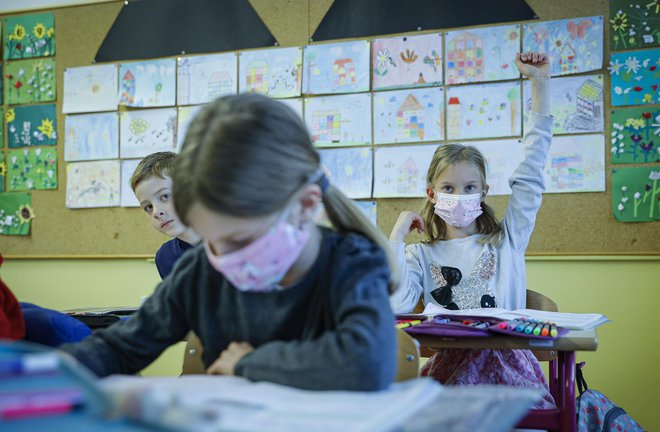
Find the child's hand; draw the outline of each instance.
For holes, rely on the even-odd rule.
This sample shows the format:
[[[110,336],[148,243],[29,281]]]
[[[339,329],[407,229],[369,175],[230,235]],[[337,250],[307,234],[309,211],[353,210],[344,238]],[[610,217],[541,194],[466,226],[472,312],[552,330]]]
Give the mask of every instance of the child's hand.
[[[421,234],[424,230],[424,221],[418,214],[410,211],[405,211],[400,214],[390,235],[390,240],[399,241],[404,241],[407,236],[415,229]]]
[[[247,354],[255,350],[248,342],[231,342],[227,348],[223,351],[221,353],[217,360],[207,369],[207,374],[211,374],[234,375],[235,365]]]
[[[533,52],[522,53],[517,53],[515,60],[516,65],[521,74],[526,77],[531,79],[538,78],[550,78],[550,64],[546,55],[542,53]]]

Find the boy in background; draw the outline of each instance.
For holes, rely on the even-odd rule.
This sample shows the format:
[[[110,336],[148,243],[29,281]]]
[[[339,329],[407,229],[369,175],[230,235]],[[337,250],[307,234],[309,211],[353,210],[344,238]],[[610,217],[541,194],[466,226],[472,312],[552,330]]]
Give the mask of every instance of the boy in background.
[[[193,230],[182,224],[175,212],[172,197],[172,175],[176,154],[172,152],[158,152],[147,156],[140,162],[130,180],[130,184],[143,210],[156,230],[172,238],[161,246],[155,256],[155,261],[160,277],[164,280],[171,271],[179,257],[187,250],[199,242],[200,238]]]

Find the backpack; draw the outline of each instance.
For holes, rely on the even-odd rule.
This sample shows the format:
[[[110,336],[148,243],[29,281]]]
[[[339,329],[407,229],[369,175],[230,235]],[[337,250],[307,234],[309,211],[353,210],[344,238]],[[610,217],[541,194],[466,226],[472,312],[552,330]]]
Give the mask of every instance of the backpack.
[[[576,381],[578,386],[579,394],[576,401],[577,427],[578,432],[616,432],[623,431],[632,432],[645,431],[623,408],[616,405],[600,392],[588,388],[582,372],[585,362],[581,362],[576,365]]]

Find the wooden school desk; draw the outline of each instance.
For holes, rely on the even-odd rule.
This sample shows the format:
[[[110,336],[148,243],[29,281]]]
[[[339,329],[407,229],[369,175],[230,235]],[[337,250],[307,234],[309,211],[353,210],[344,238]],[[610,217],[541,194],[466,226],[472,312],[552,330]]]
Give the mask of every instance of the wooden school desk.
[[[421,347],[433,350],[444,348],[499,349],[532,349],[536,351],[557,351],[557,359],[550,362],[549,373],[549,383],[550,391],[556,401],[557,409],[545,410],[531,410],[528,414],[516,427],[523,428],[538,428],[568,432],[576,431],[575,378],[575,351],[596,351],[598,344],[595,329],[579,331],[572,330],[562,337],[555,340],[548,340],[533,339],[504,335],[500,335],[483,338],[468,337],[462,338],[445,338],[437,336],[416,334],[412,336],[420,342]]]

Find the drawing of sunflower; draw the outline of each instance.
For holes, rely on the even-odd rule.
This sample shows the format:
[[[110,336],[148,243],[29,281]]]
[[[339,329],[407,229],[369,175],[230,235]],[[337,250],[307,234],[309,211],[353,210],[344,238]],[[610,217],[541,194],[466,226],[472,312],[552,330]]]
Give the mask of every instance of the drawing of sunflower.
[[[653,9],[654,6],[655,8],[655,14],[658,14],[660,10],[660,0],[655,0],[651,2],[647,4],[646,3],[646,8],[649,9]]]
[[[625,13],[622,13],[622,11],[618,11],[614,18],[610,20],[611,25],[612,23],[612,28],[616,31],[625,31],[628,24],[627,21],[628,19]]]
[[[52,120],[48,119],[42,119],[41,125],[37,128],[45,137],[50,138],[54,132],[54,128]]]
[[[19,209],[17,213],[19,221],[21,224],[25,224],[30,222],[35,216],[34,212],[32,208],[29,204],[24,204],[19,207]]]
[[[21,40],[26,36],[26,32],[24,27],[19,24],[15,25],[13,35],[15,40]]]
[[[46,31],[47,33],[46,27],[41,23],[37,23],[33,29],[33,35],[39,39],[43,39],[46,35]]]
[[[0,177],[2,177],[6,176],[7,171],[6,167],[6,163],[3,161],[1,162],[0,163]]]
[[[15,113],[14,109],[8,109],[6,113],[5,114],[5,119],[6,123],[10,123],[14,121],[15,119]]]

